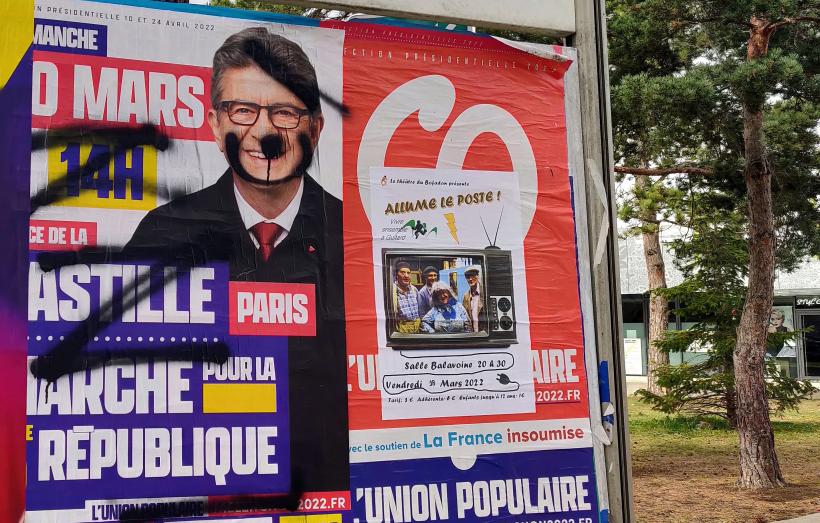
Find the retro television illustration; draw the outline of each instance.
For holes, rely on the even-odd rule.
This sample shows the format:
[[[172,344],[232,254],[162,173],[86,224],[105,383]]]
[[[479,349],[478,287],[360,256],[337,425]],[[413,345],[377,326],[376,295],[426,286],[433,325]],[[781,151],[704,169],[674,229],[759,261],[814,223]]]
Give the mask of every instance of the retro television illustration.
[[[382,250],[387,346],[396,349],[406,349],[507,347],[517,342],[512,260],[510,251],[491,246],[484,249],[426,249],[386,248]],[[443,292],[442,285],[433,285],[433,296],[417,301],[418,307],[416,313],[411,300],[423,290],[430,270],[435,271],[435,280],[444,284],[448,292]],[[400,268],[404,274],[397,274]]]

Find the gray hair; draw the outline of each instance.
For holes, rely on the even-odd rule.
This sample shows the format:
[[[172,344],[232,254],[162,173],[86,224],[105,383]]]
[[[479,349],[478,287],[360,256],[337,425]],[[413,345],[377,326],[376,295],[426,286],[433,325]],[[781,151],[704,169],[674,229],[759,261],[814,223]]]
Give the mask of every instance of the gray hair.
[[[291,40],[271,33],[263,27],[255,27],[245,29],[228,37],[214,55],[211,84],[211,101],[214,108],[219,104],[222,91],[222,82],[225,71],[256,65],[272,78],[286,87],[303,102],[311,113],[320,113],[320,94],[315,69],[300,46]]]

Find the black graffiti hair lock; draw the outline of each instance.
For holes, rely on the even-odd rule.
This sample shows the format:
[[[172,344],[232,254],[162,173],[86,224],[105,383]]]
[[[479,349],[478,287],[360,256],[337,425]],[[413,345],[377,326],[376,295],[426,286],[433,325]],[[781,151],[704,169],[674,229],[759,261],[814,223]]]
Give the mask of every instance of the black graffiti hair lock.
[[[249,39],[245,42],[243,51],[245,55],[251,58],[256,64],[261,69],[270,77],[284,86],[296,95],[307,107],[309,111],[314,112],[318,110],[320,97],[314,73],[308,76],[291,73],[298,61],[297,56],[291,56],[286,61],[275,59],[264,43],[255,39]],[[291,42],[289,45],[296,46]],[[303,60],[307,61],[306,55]]]

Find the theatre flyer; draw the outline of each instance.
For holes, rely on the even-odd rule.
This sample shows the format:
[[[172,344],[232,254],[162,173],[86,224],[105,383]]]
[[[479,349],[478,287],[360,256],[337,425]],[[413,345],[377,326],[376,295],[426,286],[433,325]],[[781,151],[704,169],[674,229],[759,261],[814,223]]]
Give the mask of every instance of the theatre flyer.
[[[379,366],[381,374],[383,418],[387,419],[450,417],[466,410],[476,415],[533,412],[535,408],[528,330],[522,327],[528,325],[525,266],[521,231],[518,174],[514,172],[461,171],[428,169],[375,168],[371,170],[370,215],[372,223],[377,313],[379,319]],[[400,268],[406,264],[414,281],[402,292]],[[417,300],[413,310],[407,311],[406,300]]]

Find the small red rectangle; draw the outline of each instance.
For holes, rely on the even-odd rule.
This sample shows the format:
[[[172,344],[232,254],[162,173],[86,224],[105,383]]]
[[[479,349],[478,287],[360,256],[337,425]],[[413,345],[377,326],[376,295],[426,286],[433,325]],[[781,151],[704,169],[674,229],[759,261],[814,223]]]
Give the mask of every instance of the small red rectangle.
[[[87,247],[97,246],[97,223],[90,222],[45,220],[30,220],[29,231],[29,250],[52,251],[68,251],[77,250]]]
[[[316,311],[315,288],[313,284],[274,283],[262,282],[233,282],[229,282],[229,331],[231,335],[311,336],[316,335]]]

